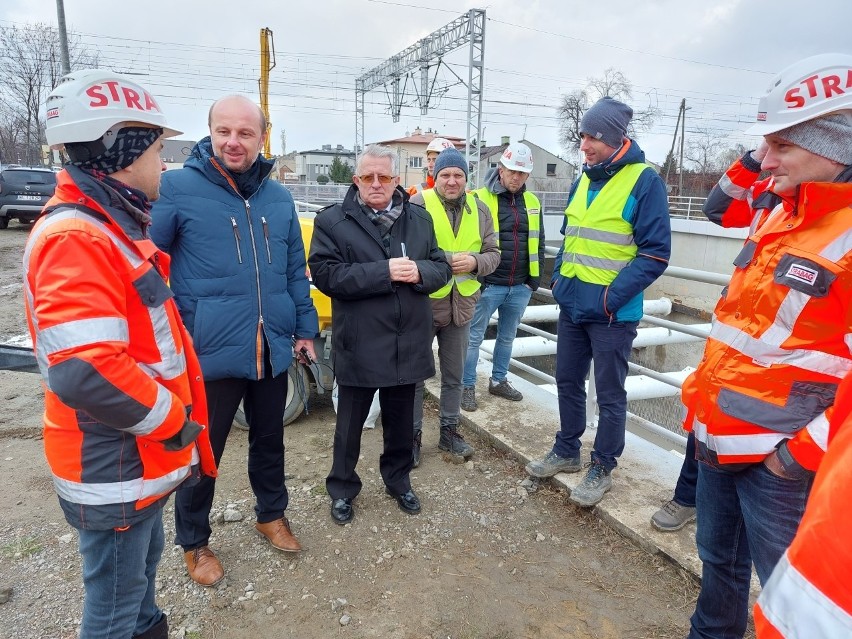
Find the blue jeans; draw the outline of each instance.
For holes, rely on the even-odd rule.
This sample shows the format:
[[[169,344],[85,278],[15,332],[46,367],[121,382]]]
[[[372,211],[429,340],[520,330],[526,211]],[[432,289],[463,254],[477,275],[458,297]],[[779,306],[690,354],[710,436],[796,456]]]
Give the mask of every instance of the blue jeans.
[[[556,378],[560,417],[560,430],[556,435],[553,451],[561,457],[577,458],[580,454],[580,438],[586,429],[586,398],[585,381],[593,361],[599,417],[592,458],[611,470],[616,467],[618,458],[624,450],[627,401],[625,387],[630,352],[637,333],[637,322],[589,323],[578,324],[571,321],[564,312],[560,312],[557,335],[557,347]]]
[[[155,576],[164,546],[164,538],[161,507],[153,507],[154,514],[124,530],[79,530],[79,548],[82,559],[82,574],[85,592],[80,636],[89,639],[126,639],[143,633],[162,620],[163,614],[155,602]]]
[[[778,478],[760,462],[734,474],[699,462],[697,492],[697,528],[696,539],[699,556],[703,563],[701,588],[692,619],[688,639],[741,639],[746,629],[752,561],[761,584],[765,584],[775,566],[793,539],[803,514],[812,482],[812,475],[796,480]]]
[[[691,507],[695,507],[696,503],[696,493],[698,470],[698,462],[695,457],[696,449],[694,433],[690,430],[687,439],[684,462],[680,471],[673,497],[674,501],[682,506]]]
[[[491,377],[496,383],[506,379],[512,352],[512,345],[522,316],[531,298],[532,290],[524,284],[509,286],[485,285],[476,306],[470,326],[470,336],[464,366],[462,382],[464,387],[473,387],[476,381],[476,368],[479,356],[479,348],[483,340],[490,319],[494,312],[498,311],[497,335],[492,360],[492,372]]]

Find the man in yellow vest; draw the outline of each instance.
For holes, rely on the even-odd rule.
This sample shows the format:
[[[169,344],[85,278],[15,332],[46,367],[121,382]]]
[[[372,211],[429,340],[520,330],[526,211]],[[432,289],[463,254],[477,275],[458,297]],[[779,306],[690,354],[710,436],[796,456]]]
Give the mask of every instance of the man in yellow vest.
[[[656,280],[666,268],[670,254],[670,223],[665,185],[657,173],[645,163],[645,156],[636,142],[626,136],[633,111],[629,106],[606,96],[590,108],[580,121],[581,149],[585,156],[582,176],[574,183],[569,197],[563,229],[564,243],[557,257],[552,289],[560,308],[558,331],[556,375],[561,424],[551,451],[544,458],[530,462],[525,469],[533,477],[549,477],[559,472],[579,472],[583,467],[580,456],[580,438],[586,427],[586,400],[585,381],[593,361],[599,417],[594,446],[584,480],[571,492],[571,500],[582,507],[597,504],[611,487],[611,474],[625,445],[626,399],[625,384],[630,352],[642,314],[643,290]]]
[[[444,251],[453,271],[453,277],[444,287],[430,295],[433,315],[433,334],[437,336],[441,376],[439,448],[457,457],[470,457],[475,451],[457,431],[460,413],[463,367],[468,344],[470,324],[481,291],[478,278],[492,273],[501,259],[490,211],[484,203],[465,192],[468,170],[465,158],[454,148],[447,148],[438,155],[434,167],[435,186],[412,197],[411,202],[424,206],[432,218],[438,245]],[[416,387],[414,409],[414,467],[419,466],[422,440],[423,401],[424,384],[421,380]]]
[[[524,186],[533,168],[532,152],[526,144],[517,143],[506,146],[498,165],[486,175],[484,187],[474,191],[473,195],[487,204],[491,213],[500,248],[500,262],[494,272],[483,279],[484,289],[476,307],[470,330],[470,340],[465,360],[463,380],[462,410],[475,411],[478,407],[475,394],[476,371],[480,348],[491,316],[498,311],[497,332],[492,360],[492,372],[488,386],[489,394],[513,401],[521,401],[523,396],[507,378],[513,343],[521,317],[540,281],[540,266],[544,259],[544,232],[541,208],[538,198]]]

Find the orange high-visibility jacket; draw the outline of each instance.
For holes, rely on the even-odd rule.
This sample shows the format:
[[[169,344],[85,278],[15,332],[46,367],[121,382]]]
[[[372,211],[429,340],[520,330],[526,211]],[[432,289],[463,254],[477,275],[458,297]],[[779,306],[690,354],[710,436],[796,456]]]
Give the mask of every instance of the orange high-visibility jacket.
[[[852,501],[852,374],[840,387],[830,428],[829,447],[818,472],[800,527],[790,547],[774,570],[755,607],[754,615],[757,634],[760,639],[829,638],[852,638],[852,590],[848,581],[852,570],[852,510],[849,506]]]
[[[407,188],[407,192],[411,197],[427,189],[433,189],[435,184],[433,176],[427,174],[426,181],[415,185],[413,185]]]
[[[734,264],[736,268],[717,305],[712,330],[697,370],[685,381],[682,396],[687,411],[684,427],[695,432],[699,457],[716,464],[759,463],[786,439],[786,449],[796,462],[815,471],[827,446],[828,424],[838,383],[852,368],[852,183],[803,183],[795,201],[783,201],[770,212],[756,211],[760,217]],[[738,207],[754,193],[739,185]],[[753,186],[765,189],[765,182]]]
[[[207,410],[200,368],[167,284],[168,260],[145,235],[136,210],[113,190],[73,166],[59,174],[56,194],[30,234],[24,253],[24,290],[28,324],[45,388],[44,443],[56,490],[67,520],[73,526],[86,529],[107,529],[127,526],[149,515],[144,509],[162,501],[200,466],[203,473],[215,477],[216,469],[207,434]],[[205,427],[194,444],[173,452],[165,449],[163,442],[181,432],[189,418]]]

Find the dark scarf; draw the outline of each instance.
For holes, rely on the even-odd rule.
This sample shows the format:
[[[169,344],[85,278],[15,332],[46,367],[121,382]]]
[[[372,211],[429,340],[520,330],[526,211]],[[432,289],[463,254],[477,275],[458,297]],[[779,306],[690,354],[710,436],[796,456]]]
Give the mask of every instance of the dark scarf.
[[[356,194],[356,200],[364,212],[368,217],[378,228],[382,239],[386,254],[390,257],[390,233],[394,224],[403,212],[403,199],[401,194],[395,190],[392,197],[392,204],[389,210],[374,211],[370,206],[364,203],[360,196],[360,193]]]
[[[86,167],[79,167],[79,169],[107,187],[107,191],[114,191],[109,195],[116,200],[115,204],[124,209],[136,219],[143,231],[143,235],[147,235],[147,229],[151,222],[150,210],[151,204],[147,197],[143,192],[124,183],[99,170]],[[128,208],[122,200],[132,205]]]
[[[246,199],[253,195],[259,188],[261,180],[261,163],[256,160],[245,172],[239,173],[229,170],[222,160],[218,159],[219,163],[228,173],[233,179],[238,189],[241,196]]]

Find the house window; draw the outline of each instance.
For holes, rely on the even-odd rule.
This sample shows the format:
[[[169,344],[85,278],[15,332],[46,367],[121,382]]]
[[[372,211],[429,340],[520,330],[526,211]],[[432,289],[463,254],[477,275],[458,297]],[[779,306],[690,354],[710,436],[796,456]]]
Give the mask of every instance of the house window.
[[[493,168],[497,168],[498,165],[497,162],[492,162],[494,161],[490,162],[489,167],[493,169]]]
[[[553,163],[551,164],[547,164],[546,167],[546,172],[547,176],[555,176],[556,174],[556,165],[557,164]]]
[[[423,158],[420,156],[410,156],[409,159],[409,168],[419,169],[423,167]]]

